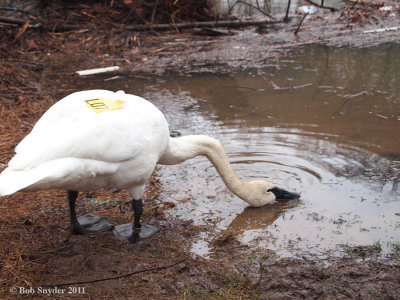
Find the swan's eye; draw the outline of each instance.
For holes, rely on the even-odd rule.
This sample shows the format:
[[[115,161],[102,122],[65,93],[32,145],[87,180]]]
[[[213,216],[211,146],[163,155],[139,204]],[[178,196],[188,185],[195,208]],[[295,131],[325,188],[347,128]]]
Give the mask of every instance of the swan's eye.
[[[274,193],[273,189],[267,189],[266,192],[269,193],[273,193],[274,195]]]

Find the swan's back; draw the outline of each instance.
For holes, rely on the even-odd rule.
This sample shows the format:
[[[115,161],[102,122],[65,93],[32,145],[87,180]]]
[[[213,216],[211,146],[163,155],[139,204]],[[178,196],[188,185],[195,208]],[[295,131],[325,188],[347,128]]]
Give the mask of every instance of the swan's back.
[[[0,175],[0,196],[2,192],[1,187],[6,180],[8,185],[11,181],[4,175],[17,172],[21,174],[41,169],[39,179],[42,183],[35,187],[35,183],[31,183],[30,189],[40,189],[56,187],[74,188],[74,182],[69,181],[65,186],[60,183],[62,177],[75,176],[80,176],[81,186],[86,183],[81,180],[91,177],[91,184],[97,185],[112,184],[123,177],[122,181],[125,185],[130,184],[128,177],[143,176],[152,171],[156,163],[162,155],[167,146],[169,137],[168,125],[163,115],[154,105],[140,97],[119,92],[114,92],[103,90],[91,90],[72,94],[64,98],[52,106],[40,119],[35,125],[30,134],[25,137],[16,148],[16,154],[9,163],[8,168]],[[48,182],[44,184],[45,178],[51,178],[53,183]],[[139,168],[142,170],[127,169],[128,166],[132,168]],[[99,179],[96,184],[95,176]],[[17,190],[25,188],[19,186]]]

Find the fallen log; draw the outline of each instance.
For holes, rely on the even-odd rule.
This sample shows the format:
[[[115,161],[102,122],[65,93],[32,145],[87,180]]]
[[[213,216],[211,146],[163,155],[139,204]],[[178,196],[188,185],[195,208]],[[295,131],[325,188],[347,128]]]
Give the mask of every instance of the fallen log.
[[[134,25],[129,25],[124,27],[125,30],[134,31],[155,31],[176,30],[198,28],[214,28],[218,27],[237,28],[249,26],[258,26],[268,24],[275,24],[284,22],[282,21],[272,21],[263,19],[265,20],[237,20],[215,21],[190,22],[188,23],[166,24],[156,24]],[[47,31],[57,31],[80,30],[85,28],[80,25],[67,24],[50,26],[44,25],[40,23],[30,24],[28,28],[31,29],[39,29]],[[28,21],[25,19],[19,19],[7,17],[0,17],[0,22],[11,24],[23,25]]]
[[[213,21],[191,22],[187,23],[167,24],[160,24],[138,25],[132,25],[123,27],[125,30],[134,31],[149,31],[153,30],[155,31],[176,30],[198,28],[207,28],[219,27],[238,28],[248,26],[257,26],[267,24],[275,24],[284,22],[282,21],[257,20],[229,20],[225,21]]]
[[[25,19],[26,20],[20,19],[16,19],[16,18],[0,16],[0,22],[6,23],[9,24],[17,24],[22,25],[24,24],[29,20]]]
[[[231,31],[219,29],[218,30],[216,29],[205,27],[201,28],[194,28],[194,35],[207,36],[218,36],[235,35]]]
[[[47,31],[52,31],[54,32],[59,31],[78,30],[83,29],[83,27],[79,25],[66,24],[49,26],[44,25],[40,23],[36,23],[34,24],[29,24],[27,28],[30,29],[39,29]],[[28,19],[20,19],[9,17],[0,16],[0,22],[8,24],[24,25],[25,24],[30,20]]]

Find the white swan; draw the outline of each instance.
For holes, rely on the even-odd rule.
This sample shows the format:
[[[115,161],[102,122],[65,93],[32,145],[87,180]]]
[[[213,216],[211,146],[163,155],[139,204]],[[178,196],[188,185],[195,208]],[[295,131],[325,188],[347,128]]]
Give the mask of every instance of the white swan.
[[[128,189],[133,200],[134,224],[119,225],[113,230],[118,236],[132,241],[150,237],[158,231],[158,227],[148,225],[141,227],[140,220],[142,209],[142,197],[147,179],[151,176],[156,164],[177,164],[199,155],[206,156],[215,167],[227,187],[236,195],[252,206],[257,207],[272,203],[278,198],[300,198],[298,194],[285,191],[266,181],[244,182],[235,174],[219,141],[205,135],[196,135],[171,138],[165,117],[154,105],[142,98],[119,91],[115,93],[107,90],[92,90],[73,93],[54,104],[37,122],[31,132],[15,147],[16,154],[10,161],[7,168],[0,174],[0,197],[20,191],[32,191],[50,189],[68,189],[72,232],[78,235],[114,228],[103,219],[93,216],[82,216],[77,218],[75,211],[75,203],[79,191],[90,191],[109,186],[114,186],[121,189]]]

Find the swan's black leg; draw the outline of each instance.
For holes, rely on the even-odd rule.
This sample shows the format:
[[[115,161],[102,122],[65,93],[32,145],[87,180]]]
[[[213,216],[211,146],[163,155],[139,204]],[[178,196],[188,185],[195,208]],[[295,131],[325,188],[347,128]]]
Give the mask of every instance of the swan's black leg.
[[[132,206],[134,213],[134,222],[133,226],[136,228],[141,228],[141,226],[140,219],[143,212],[143,203],[142,199],[138,199],[140,200],[132,200]]]
[[[139,240],[140,239],[141,225],[140,219],[143,212],[143,203],[142,199],[138,199],[140,200],[132,200],[132,206],[134,214],[134,222],[132,225],[132,233],[130,237],[127,239],[131,242],[134,242]]]
[[[80,234],[80,225],[77,219],[76,212],[75,203],[78,196],[78,191],[68,190],[68,196],[70,212],[70,217],[71,229],[73,234]]]
[[[138,200],[132,200],[132,206],[134,214],[134,220],[133,224],[127,224],[119,225],[114,228],[114,234],[118,237],[122,239],[126,240],[130,242],[134,242],[150,238],[157,233],[161,229],[157,226],[153,225],[141,225],[140,219],[143,212],[143,205],[142,198]]]
[[[70,211],[70,215],[71,229],[73,234],[91,234],[115,228],[115,227],[107,222],[106,218],[102,217],[92,216],[94,215],[81,216],[77,217],[75,204],[78,196],[78,191],[68,190],[68,196]]]

